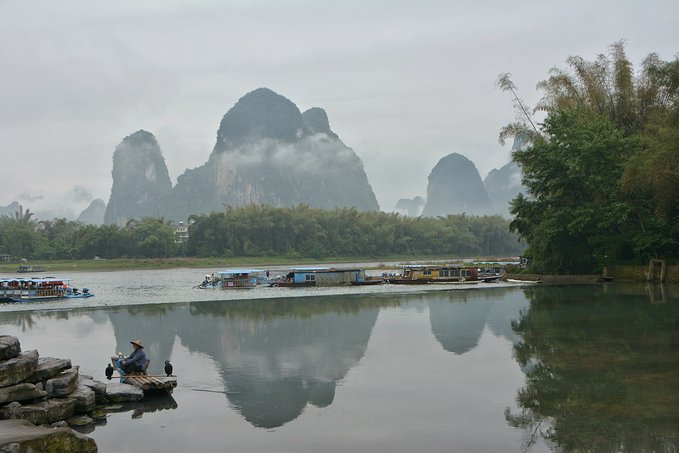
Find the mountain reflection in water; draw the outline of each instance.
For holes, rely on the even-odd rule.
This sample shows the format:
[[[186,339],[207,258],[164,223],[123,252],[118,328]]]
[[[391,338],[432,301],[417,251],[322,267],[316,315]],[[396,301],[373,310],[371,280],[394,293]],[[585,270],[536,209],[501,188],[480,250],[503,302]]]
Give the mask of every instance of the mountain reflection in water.
[[[426,444],[426,451],[676,451],[679,444],[679,394],[675,391],[679,375],[679,287],[613,284],[598,286],[534,286],[527,288],[482,287],[478,289],[381,294],[135,305],[72,310],[3,312],[0,319],[1,332],[19,336],[26,349],[38,348],[42,356],[70,357],[85,372],[101,379],[109,356],[116,351],[129,352],[131,339],[141,338],[152,361],[151,372],[160,373],[165,359],[172,359],[180,383],[171,400],[161,401],[159,414],[147,405],[133,407],[132,417],[115,414],[107,420],[108,426],[93,433],[103,452],[116,447],[121,431],[137,438],[146,451],[218,450],[312,452],[326,443],[332,451],[358,451],[367,444],[383,451],[413,451]]]
[[[321,408],[333,402],[336,384],[363,356],[381,305],[394,304],[392,299],[356,297],[336,299],[309,297],[302,301],[297,298],[271,300],[193,303],[181,306],[140,306],[115,311],[109,315],[113,326],[119,351],[129,350],[129,340],[144,332],[145,349],[150,356],[162,359],[170,356],[176,335],[190,351],[208,355],[218,364],[226,396],[231,405],[255,426],[266,428],[278,427],[298,417],[309,403]]]

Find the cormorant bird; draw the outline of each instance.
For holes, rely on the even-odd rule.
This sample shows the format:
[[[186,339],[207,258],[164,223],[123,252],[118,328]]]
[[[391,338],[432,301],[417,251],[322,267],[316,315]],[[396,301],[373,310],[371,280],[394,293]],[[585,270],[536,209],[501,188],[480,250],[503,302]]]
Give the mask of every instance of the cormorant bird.
[[[109,363],[106,368],[105,371],[106,378],[111,381],[114,370],[114,369],[110,363]]]
[[[168,377],[172,375],[173,369],[173,367],[168,359],[167,361],[166,359],[164,369]]]

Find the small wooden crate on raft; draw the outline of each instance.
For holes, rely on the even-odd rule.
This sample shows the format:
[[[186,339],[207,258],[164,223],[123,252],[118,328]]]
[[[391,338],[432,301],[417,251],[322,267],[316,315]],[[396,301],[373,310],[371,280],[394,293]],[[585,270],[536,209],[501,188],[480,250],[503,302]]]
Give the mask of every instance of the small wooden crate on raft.
[[[111,359],[114,366],[121,375],[122,382],[132,385],[141,389],[145,392],[155,392],[162,391],[171,392],[177,385],[177,376],[156,376],[148,375],[146,371],[150,363],[150,360],[147,361],[144,371],[140,373],[124,374],[122,372],[117,366],[118,357],[113,356]]]

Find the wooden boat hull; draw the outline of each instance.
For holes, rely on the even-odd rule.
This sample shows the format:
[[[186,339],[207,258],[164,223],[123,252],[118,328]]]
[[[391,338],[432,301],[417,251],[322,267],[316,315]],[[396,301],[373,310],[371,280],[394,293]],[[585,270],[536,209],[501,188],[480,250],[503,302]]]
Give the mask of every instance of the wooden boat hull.
[[[388,279],[387,282],[391,284],[396,284],[417,285],[423,285],[431,283],[427,280],[407,279],[396,278],[392,278],[394,279]]]
[[[374,280],[356,281],[352,281],[351,284],[353,286],[367,286],[380,285],[385,283],[385,281],[380,279],[381,280]]]
[[[0,302],[11,302],[15,303],[34,302],[63,299],[80,299],[94,297],[94,294],[89,293],[85,294],[78,294],[54,296],[33,297],[29,296],[23,297],[4,297],[0,298]]]

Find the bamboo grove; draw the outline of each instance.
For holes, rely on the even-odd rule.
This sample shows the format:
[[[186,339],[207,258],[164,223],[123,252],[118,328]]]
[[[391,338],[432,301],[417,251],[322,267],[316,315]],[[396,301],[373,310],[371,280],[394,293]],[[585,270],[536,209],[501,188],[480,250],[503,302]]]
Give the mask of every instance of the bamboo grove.
[[[521,168],[526,192],[513,200],[511,229],[527,241],[526,255],[531,258],[533,271],[551,273],[586,273],[600,270],[603,266],[626,262],[643,262],[650,257],[679,258],[679,59],[664,62],[655,54],[647,55],[637,73],[625,54],[623,42],[612,44],[608,52],[591,62],[579,57],[568,58],[568,69],[553,69],[547,79],[537,85],[544,95],[532,113],[519,98],[508,74],[501,74],[498,85],[512,94],[518,112],[525,120],[507,125],[500,134],[501,140],[521,133],[529,137],[530,147],[514,152],[513,159]],[[541,124],[532,117],[540,111],[547,115]]]
[[[524,250],[516,235],[509,232],[508,221],[498,216],[479,217],[459,215],[435,218],[414,218],[380,212],[362,212],[352,208],[329,210],[314,209],[306,205],[278,209],[267,205],[252,205],[247,207],[227,208],[222,212],[193,216],[189,220],[189,240],[185,243],[176,243],[175,224],[158,219],[148,218],[130,221],[124,226],[112,225],[92,226],[60,219],[36,222],[29,211],[17,212],[14,217],[6,216],[0,218],[0,251],[18,258],[41,259],[78,259],[131,257],[158,258],[184,255],[198,257],[277,257],[304,258],[404,256],[517,256]]]

